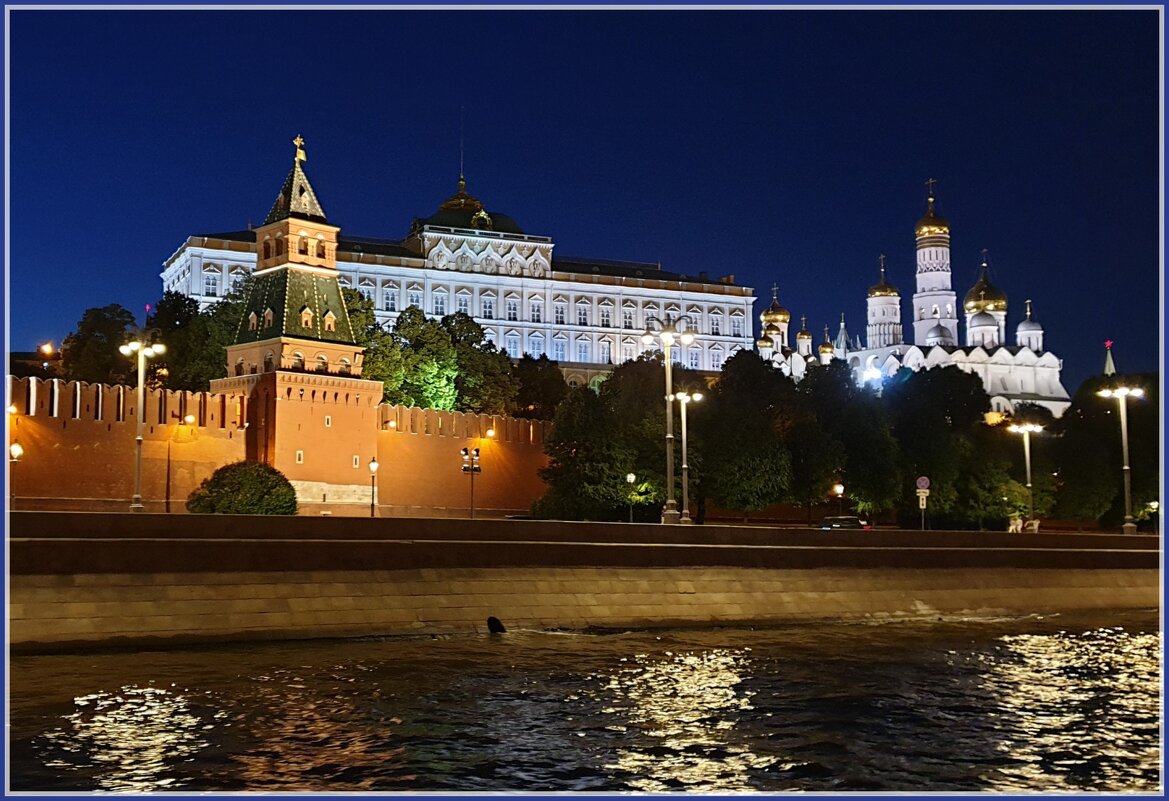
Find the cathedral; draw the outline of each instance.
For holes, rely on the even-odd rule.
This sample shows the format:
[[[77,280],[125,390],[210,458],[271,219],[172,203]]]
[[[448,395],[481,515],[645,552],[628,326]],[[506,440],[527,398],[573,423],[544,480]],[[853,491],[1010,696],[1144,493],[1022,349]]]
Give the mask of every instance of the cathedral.
[[[932,180],[925,215],[916,222],[916,276],[910,311],[912,318],[912,343],[905,341],[900,292],[886,277],[884,256],[880,257],[879,281],[868,289],[865,339],[848,334],[843,314],[834,339],[826,326],[821,341],[816,347],[803,317],[792,349],[789,345],[790,312],[780,304],[774,288],[771,306],[760,314],[761,335],[755,344],[761,356],[798,381],[811,369],[835,359],[847,362],[858,384],[879,387],[880,381],[905,367],[915,371],[953,365],[980,378],[991,400],[991,410],[1009,415],[1020,402],[1046,407],[1058,418],[1070,405],[1070,398],[1059,377],[1063,362],[1044,347],[1043,327],[1032,317],[1032,301],[1025,301],[1025,316],[1015,327],[1013,344],[1009,344],[1007,322],[1008,296],[990,281],[986,250],[983,254],[980,277],[965,295],[960,307],[952,283],[949,221],[936,212]],[[960,324],[966,333],[962,342]]]

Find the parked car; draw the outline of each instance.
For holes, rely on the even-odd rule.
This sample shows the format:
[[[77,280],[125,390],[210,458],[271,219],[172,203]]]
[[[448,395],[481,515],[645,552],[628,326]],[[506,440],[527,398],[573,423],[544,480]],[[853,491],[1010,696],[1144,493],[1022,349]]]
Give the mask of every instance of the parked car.
[[[863,520],[856,516],[830,516],[823,519],[820,525],[820,529],[857,529],[870,530],[873,528],[868,521]]]

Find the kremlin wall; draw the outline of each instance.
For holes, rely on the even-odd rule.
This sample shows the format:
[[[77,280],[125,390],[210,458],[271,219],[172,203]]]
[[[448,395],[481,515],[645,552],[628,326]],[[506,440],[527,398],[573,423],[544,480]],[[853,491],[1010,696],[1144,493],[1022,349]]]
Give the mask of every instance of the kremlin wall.
[[[547,462],[542,446],[548,423],[501,416],[468,414],[377,404],[371,395],[310,389],[307,397],[289,391],[279,401],[256,394],[146,390],[143,441],[142,493],[145,512],[184,513],[188,495],[220,466],[247,458],[267,457],[296,487],[302,515],[370,516],[371,487],[370,459],[376,457],[379,467],[375,477],[378,516],[464,517],[470,514],[470,477],[460,471],[462,447],[480,447],[482,472],[475,476],[475,516],[494,517],[525,513],[545,489],[536,472]],[[10,504],[18,510],[127,512],[133,492],[137,411],[135,388],[8,376],[9,438],[22,445],[23,455],[11,468]],[[277,416],[269,411],[279,404],[280,437],[263,436]]]

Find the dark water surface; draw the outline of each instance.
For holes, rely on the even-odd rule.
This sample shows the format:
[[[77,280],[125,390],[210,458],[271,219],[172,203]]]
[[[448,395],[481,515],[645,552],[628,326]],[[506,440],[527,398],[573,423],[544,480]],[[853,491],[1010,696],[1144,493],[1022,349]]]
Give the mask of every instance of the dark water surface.
[[[1161,788],[1161,633],[1156,613],[963,622],[798,625],[783,628],[586,634],[515,631],[498,635],[324,641],[77,655],[20,656],[10,660],[10,787],[20,790],[183,791],[684,791],[1157,791]]]

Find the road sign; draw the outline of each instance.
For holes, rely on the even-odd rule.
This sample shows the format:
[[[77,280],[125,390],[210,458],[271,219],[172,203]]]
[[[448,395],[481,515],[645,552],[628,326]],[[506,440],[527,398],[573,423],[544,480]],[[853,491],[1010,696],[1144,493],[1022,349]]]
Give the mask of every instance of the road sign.
[[[928,477],[923,475],[924,476],[919,476],[916,480],[916,487],[920,490],[928,489],[930,486],[930,481]]]
[[[917,496],[923,498],[929,496],[931,490],[925,489],[917,489],[916,492]]]
[[[919,508],[923,510],[927,508],[927,497],[924,495],[919,495]]]

